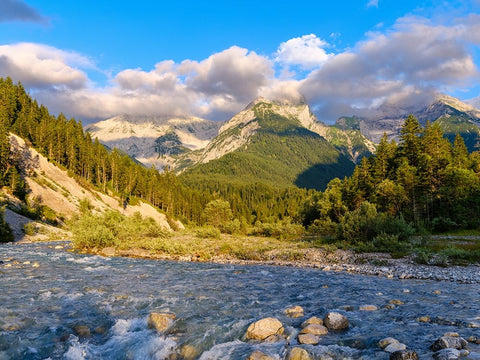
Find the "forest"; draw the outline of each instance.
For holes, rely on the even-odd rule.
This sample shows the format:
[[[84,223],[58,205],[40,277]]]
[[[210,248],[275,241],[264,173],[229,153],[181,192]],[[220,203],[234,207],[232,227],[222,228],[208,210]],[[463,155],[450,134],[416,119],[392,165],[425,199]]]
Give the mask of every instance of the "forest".
[[[458,135],[452,143],[445,137],[439,125],[427,123],[424,129],[412,115],[403,124],[398,143],[384,136],[378,146],[375,155],[363,158],[350,177],[330,180],[325,191],[308,190],[296,187],[277,187],[269,182],[245,183],[211,178],[206,173],[196,179],[190,176],[184,179],[167,170],[161,173],[154,168],[147,168],[116,149],[109,150],[83,130],[81,122],[62,115],[55,116],[28,95],[20,83],[14,84],[10,78],[0,79],[0,185],[25,201],[28,191],[22,177],[19,161],[11,154],[8,136],[10,132],[19,135],[56,165],[66,170],[82,185],[118,196],[127,203],[141,199],[150,203],[169,216],[194,226],[209,223],[204,212],[213,211],[212,219],[216,219],[215,209],[211,210],[213,203],[227,208],[230,214],[223,224],[213,224],[223,232],[232,233],[248,227],[257,235],[270,235],[291,229],[298,237],[299,225],[303,226],[302,232],[318,235],[336,242],[342,242],[372,251],[400,244],[414,234],[480,228],[480,151],[469,152],[462,137]],[[6,227],[2,218],[0,231]]]

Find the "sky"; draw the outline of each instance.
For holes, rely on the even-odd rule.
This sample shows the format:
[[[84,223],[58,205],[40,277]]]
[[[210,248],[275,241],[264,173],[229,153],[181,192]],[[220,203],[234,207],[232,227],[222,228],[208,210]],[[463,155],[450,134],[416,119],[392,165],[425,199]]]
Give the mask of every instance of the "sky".
[[[466,100],[480,97],[480,0],[437,1],[383,0],[290,1],[280,0],[207,1],[109,0],[0,0],[0,77],[10,76],[15,82],[20,81],[31,95],[57,115],[60,111],[85,123],[126,113],[163,116],[195,116],[215,120],[226,120],[257,97],[294,102],[306,101],[320,120],[331,123],[341,116],[368,114],[393,104],[406,109],[431,101],[436,93],[443,93]]]

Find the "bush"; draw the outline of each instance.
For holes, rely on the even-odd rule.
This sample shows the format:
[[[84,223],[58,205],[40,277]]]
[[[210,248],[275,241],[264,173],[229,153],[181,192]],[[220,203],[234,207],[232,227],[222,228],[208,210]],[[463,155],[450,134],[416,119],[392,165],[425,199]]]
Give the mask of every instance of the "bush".
[[[432,227],[432,231],[437,232],[445,232],[450,230],[454,230],[459,228],[459,225],[454,221],[449,218],[439,217],[437,217],[432,220],[431,227]]]
[[[410,236],[414,234],[414,228],[401,217],[392,217],[384,213],[378,213],[374,204],[363,202],[360,207],[355,210],[346,213],[344,219],[338,226],[338,239],[344,240],[353,245],[372,242],[383,246],[381,241],[387,241],[392,246],[397,246],[396,243],[402,242],[406,242]]]
[[[34,223],[30,222],[23,224],[23,232],[27,235],[33,236],[36,232],[37,234],[37,229]]]
[[[203,227],[196,229],[195,233],[197,238],[205,238],[220,239],[221,233],[219,229],[212,226],[203,226]]]
[[[0,243],[4,243],[14,241],[14,238],[13,233],[8,223],[5,221],[4,216],[5,207],[1,207],[0,210]]]
[[[287,238],[291,238],[299,236],[304,232],[303,226],[298,224],[293,223],[290,218],[286,218],[281,221],[271,223],[265,222],[257,222],[254,227],[252,231],[252,235],[280,238],[284,239]]]
[[[88,249],[96,247],[100,248],[112,246],[119,246],[125,243],[133,243],[142,241],[148,238],[162,238],[167,236],[167,232],[162,228],[151,218],[144,218],[137,212],[131,217],[127,217],[115,211],[109,211],[100,215],[95,215],[91,213],[87,213],[73,219],[70,224],[70,228],[73,234],[73,242],[75,247],[83,249]]]
[[[225,226],[231,221],[233,217],[229,202],[219,199],[211,201],[206,205],[201,217],[203,224],[215,227],[223,231],[225,230]]]

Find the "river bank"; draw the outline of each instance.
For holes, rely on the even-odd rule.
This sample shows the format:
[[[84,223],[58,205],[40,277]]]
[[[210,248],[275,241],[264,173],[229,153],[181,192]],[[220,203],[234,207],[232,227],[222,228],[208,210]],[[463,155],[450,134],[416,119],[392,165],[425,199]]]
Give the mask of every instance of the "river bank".
[[[272,251],[264,255],[265,258],[261,260],[241,259],[230,256],[218,255],[206,260],[197,255],[171,255],[163,253],[153,253],[147,250],[138,248],[125,250],[120,250],[113,248],[106,248],[102,249],[94,249],[86,253],[111,257],[115,256],[188,262],[208,262],[220,264],[249,265],[264,265],[311,268],[315,268],[323,271],[344,272],[385,277],[391,279],[412,279],[446,281],[470,284],[475,283],[480,284],[480,265],[456,266],[449,266],[445,267],[419,264],[415,262],[411,256],[395,259],[388,254],[380,253],[372,253],[358,254],[351,251],[340,250],[332,251],[311,248],[305,249],[294,259],[282,259],[283,253]]]

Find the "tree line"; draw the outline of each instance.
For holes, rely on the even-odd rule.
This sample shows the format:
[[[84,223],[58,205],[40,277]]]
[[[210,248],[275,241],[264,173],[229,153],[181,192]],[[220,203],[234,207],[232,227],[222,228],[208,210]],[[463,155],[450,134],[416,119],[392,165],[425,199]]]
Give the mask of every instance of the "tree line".
[[[335,234],[342,239],[355,238],[345,229],[354,223],[359,235],[371,239],[382,233],[399,234],[403,231],[412,232],[406,227],[413,227],[418,231],[424,229],[431,231],[444,231],[456,229],[478,229],[480,225],[480,153],[476,151],[469,153],[462,137],[457,135],[453,143],[446,139],[439,124],[429,123],[423,128],[415,117],[409,115],[402,126],[398,143],[383,136],[373,157],[363,158],[361,162],[355,169],[353,175],[342,180],[336,179],[332,180],[325,191],[313,194],[304,204],[301,210],[301,217],[304,225],[328,233]]]

